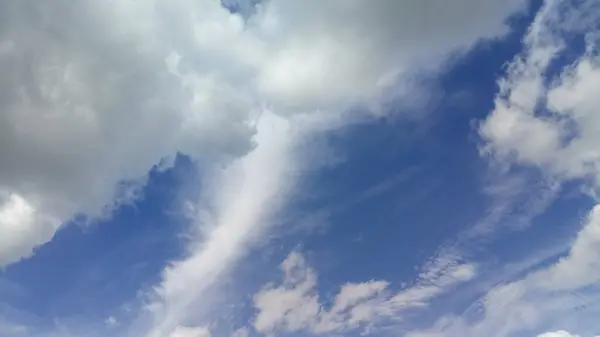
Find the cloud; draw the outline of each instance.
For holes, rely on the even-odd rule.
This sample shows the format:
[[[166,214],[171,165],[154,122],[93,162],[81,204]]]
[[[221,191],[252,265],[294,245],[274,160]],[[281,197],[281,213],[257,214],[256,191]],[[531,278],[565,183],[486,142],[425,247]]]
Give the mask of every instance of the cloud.
[[[501,165],[521,164],[539,168],[543,175],[549,177],[558,184],[566,180],[581,179],[597,190],[599,181],[597,144],[597,97],[591,89],[599,80],[598,45],[598,1],[573,1],[549,0],[542,6],[524,39],[524,49],[509,66],[507,75],[499,80],[500,91],[495,100],[495,108],[480,126],[479,132],[485,142],[481,153],[489,155]],[[567,327],[584,335],[596,332],[595,317],[599,314],[596,305],[600,298],[597,286],[599,280],[597,261],[599,252],[598,248],[599,205],[590,211],[576,238],[571,244],[567,255],[552,265],[530,272],[524,276],[486,289],[485,295],[460,316],[447,316],[442,318],[429,330],[412,332],[411,336],[508,336],[545,327],[547,332]],[[573,54],[568,45],[574,36],[584,36],[586,48],[573,62],[565,66],[563,60]],[[562,331],[548,336],[571,336]]]
[[[597,110],[599,102],[594,90],[600,83],[600,64],[597,56],[600,28],[598,24],[598,4],[593,1],[570,2],[557,0],[545,2],[524,40],[524,50],[509,66],[508,74],[499,81],[500,91],[495,101],[495,108],[478,130],[486,142],[483,151],[495,155],[497,159],[540,167],[546,173],[560,179],[590,178],[594,185],[600,182],[599,164],[600,154],[597,149],[598,135],[596,131],[600,125]],[[568,53],[569,36],[585,35],[587,51],[571,64],[566,66],[556,61]],[[554,75],[558,67],[558,75]]]
[[[557,331],[556,332],[552,332],[544,333],[537,336],[539,337],[579,337],[575,335],[573,335],[565,331]]]
[[[233,337],[249,337],[249,332],[247,328],[241,328],[237,330],[230,336]]]
[[[251,148],[253,107],[241,91],[235,91],[221,78],[209,75],[210,69],[178,70],[177,65],[168,65],[169,55],[178,54],[184,60],[194,56],[202,63],[216,55],[208,50],[193,51],[195,44],[187,30],[193,23],[189,14],[173,22],[167,13],[176,14],[184,3],[180,1],[164,12],[157,3],[91,1],[77,4],[59,0],[52,6],[40,3],[4,3],[0,5],[0,68],[4,74],[0,80],[0,193],[13,196],[1,199],[2,210],[15,207],[16,199],[27,206],[31,215],[0,224],[0,237],[14,237],[16,228],[22,228],[19,239],[9,246],[0,247],[2,266],[31,254],[33,248],[51,239],[57,227],[80,213],[94,219],[109,214],[114,205],[134,199],[149,170],[163,160],[180,152],[206,159],[239,156]],[[210,5],[213,1],[201,1],[205,8],[191,4],[193,10],[206,9],[205,16],[218,15],[221,7]],[[155,10],[165,14],[161,18]]]
[[[268,285],[254,296],[254,305],[258,312],[252,325],[256,331],[269,335],[277,333],[306,331],[316,334],[336,333],[344,332],[361,327],[365,328],[386,319],[398,319],[407,311],[427,307],[432,299],[459,283],[468,281],[475,276],[475,268],[471,265],[460,265],[435,278],[431,277],[399,292],[391,293],[388,282],[373,280],[361,283],[350,283],[343,285],[328,308],[321,304],[317,291],[317,276],[314,270],[307,265],[302,255],[296,251],[289,254],[280,267],[283,273],[283,281],[281,285]]]
[[[1,321],[0,319],[0,333],[2,334],[14,336],[23,336],[29,333],[30,332],[27,326],[15,324],[10,322],[6,322],[3,318]]]
[[[207,289],[215,284],[236,262],[253,241],[263,235],[279,206],[286,202],[286,196],[294,182],[294,170],[299,170],[290,148],[298,135],[296,131],[291,129],[289,121],[269,113],[263,115],[257,125],[256,148],[247,155],[234,162],[221,173],[220,178],[213,182],[215,190],[207,193],[212,196],[217,210],[208,221],[212,221],[205,239],[193,248],[189,256],[185,259],[174,263],[165,269],[162,283],[156,286],[156,292],[159,298],[150,305],[154,317],[151,329],[147,336],[163,336],[185,319],[199,319],[210,309],[205,305],[209,299]],[[195,226],[205,226],[199,218]]]
[[[439,0],[401,2],[390,0],[376,2],[331,0],[325,2],[314,0],[292,3],[282,0],[265,2],[257,17],[263,33],[270,39],[270,44],[277,46],[259,73],[257,79],[259,91],[279,105],[300,108],[345,104],[370,97],[390,72],[402,72],[420,60],[437,61],[458,48],[469,48],[481,38],[495,38],[509,31],[504,19],[524,8],[525,1],[514,0],[502,2],[463,0],[448,6],[446,2]],[[478,27],[476,31],[471,28]]]
[[[15,194],[9,194],[0,200],[4,199],[0,206],[0,231],[2,234],[0,237],[0,266],[4,266],[11,262],[16,261],[23,257],[27,257],[33,253],[32,248],[49,240],[60,225],[59,221],[50,217],[39,213],[35,208],[19,195]]]
[[[110,328],[115,327],[120,324],[114,316],[109,316],[105,321],[106,326]]]
[[[495,286],[487,291],[484,296],[472,309],[480,312],[481,318],[473,321],[468,318],[469,311],[461,317],[444,317],[431,330],[413,332],[410,337],[427,336],[511,336],[515,333],[547,326],[574,324],[581,331],[592,333],[597,327],[593,318],[598,313],[594,305],[600,300],[600,293],[593,289],[600,279],[600,268],[596,265],[600,255],[598,247],[600,240],[600,204],[591,211],[578,235],[571,245],[568,254],[551,265],[531,272],[520,279]],[[573,315],[577,316],[574,322]]]
[[[578,335],[574,335],[568,332],[562,330],[558,330],[560,331],[550,332],[544,333],[537,336],[538,337],[581,337]]]
[[[395,1],[306,1],[301,3],[273,0],[259,4],[252,16],[244,18],[230,13],[215,0],[159,2],[90,1],[76,4],[60,0],[51,6],[41,3],[5,3],[0,6],[0,68],[3,74],[0,84],[0,187],[2,195],[0,237],[11,238],[10,245],[2,241],[0,264],[5,265],[30,255],[37,246],[50,240],[58,228],[78,214],[94,219],[110,215],[113,208],[138,196],[150,168],[180,152],[193,156],[202,166],[226,162],[227,168],[213,178],[223,186],[208,197],[215,210],[208,224],[200,221],[194,225],[209,227],[207,238],[192,242],[189,259],[174,263],[165,270],[163,282],[157,286],[158,299],[149,305],[154,317],[150,335],[163,336],[174,331],[196,310],[190,310],[223,273],[229,270],[253,240],[269,229],[269,218],[286,199],[291,178],[286,175],[290,159],[297,113],[311,112],[320,121],[341,118],[340,112],[350,105],[379,98],[381,89],[417,66],[437,66],[448,54],[467,50],[483,38],[498,38],[507,32],[506,18],[524,8],[525,1],[492,1],[464,0],[451,6],[441,0],[399,2]],[[356,309],[369,292],[357,286],[341,293],[339,308],[328,322],[333,322],[347,308],[353,307],[352,317],[361,322],[369,315],[368,309]],[[438,292],[435,286],[423,286],[384,305],[390,312],[414,299],[424,301]],[[276,115],[264,112],[266,107]]]
[[[207,327],[190,327],[178,326],[170,335],[169,333],[169,337],[211,337],[212,335],[210,331]]]
[[[14,196],[30,207],[32,215],[10,226],[2,223],[0,237],[15,236],[14,225],[25,228],[15,245],[1,247],[0,264],[5,265],[30,255],[35,247],[50,240],[57,229],[78,214],[92,219],[108,216],[115,207],[136,197],[150,169],[179,152],[193,156],[201,163],[234,160],[251,150],[256,119],[266,105],[281,115],[289,115],[297,111],[335,112],[349,105],[376,97],[389,74],[401,74],[418,63],[436,64],[448,53],[468,49],[482,38],[495,38],[507,32],[506,17],[524,8],[524,0],[498,1],[463,0],[450,6],[443,0],[413,1],[304,1],[300,3],[278,0],[261,2],[250,17],[235,16],[214,0],[191,1],[187,0],[130,2],[93,0],[75,4],[61,0],[50,6],[45,3],[8,2],[0,4],[0,103],[0,194]],[[2,209],[13,208],[14,202],[3,197]]]
[[[588,285],[597,284],[600,280],[600,262],[598,259],[600,256],[600,205],[594,207],[588,216],[588,223],[579,233],[571,248],[569,255],[559,260],[556,265],[541,277],[538,284],[551,291],[560,291],[577,289]]]
[[[450,53],[467,50],[483,38],[498,38],[507,32],[506,17],[523,9],[524,1],[492,2],[468,1],[444,11],[436,10],[446,2],[440,1],[398,3],[394,1],[373,2],[309,1],[297,4],[275,0],[261,3],[250,17],[241,18],[231,14],[214,2],[203,1],[193,4],[183,1],[176,2],[177,6],[165,10],[180,27],[189,24],[194,34],[185,41],[193,46],[170,51],[166,61],[169,71],[194,94],[194,102],[202,103],[199,115],[189,119],[191,125],[215,118],[206,111],[219,111],[219,104],[232,104],[229,95],[240,97],[233,106],[255,108],[264,115],[257,121],[247,116],[259,130],[255,137],[256,149],[232,162],[222,175],[209,178],[225,188],[207,193],[211,211],[209,221],[199,221],[194,225],[209,228],[207,236],[193,241],[188,259],[174,263],[165,270],[163,283],[156,288],[159,299],[149,305],[154,319],[148,336],[161,336],[172,330],[179,322],[203,316],[202,310],[207,310],[207,292],[236,262],[250,246],[251,240],[266,233],[272,223],[270,218],[290,195],[294,177],[286,172],[291,164],[296,170],[304,165],[302,158],[294,157],[294,146],[290,146],[299,136],[297,130],[305,137],[332,124],[343,125],[346,107],[380,98],[380,90],[393,83],[393,79],[418,66],[436,66]],[[431,25],[424,26],[418,16],[430,19]],[[437,288],[429,286],[424,292],[435,293]],[[471,8],[474,12],[467,16],[463,8]],[[215,137],[222,137],[222,132],[211,130]],[[481,26],[477,32],[471,29],[473,23]],[[307,302],[305,310],[313,310]],[[267,125],[263,132],[260,125]]]

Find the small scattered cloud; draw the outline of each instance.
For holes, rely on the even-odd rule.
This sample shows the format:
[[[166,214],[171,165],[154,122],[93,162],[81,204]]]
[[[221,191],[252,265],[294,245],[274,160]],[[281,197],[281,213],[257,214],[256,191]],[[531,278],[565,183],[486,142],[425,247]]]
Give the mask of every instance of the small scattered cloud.
[[[231,337],[249,337],[250,335],[248,328],[246,328],[244,327],[237,330],[232,333]]]
[[[550,332],[544,333],[537,336],[538,337],[582,337],[579,335],[575,335],[563,330],[558,330],[560,331]]]
[[[211,337],[212,335],[210,331],[207,327],[194,327],[178,326],[170,335],[169,333],[169,337]]]
[[[113,316],[109,316],[105,321],[106,326],[110,328],[114,327],[118,325],[118,323],[117,319]]]
[[[436,277],[430,277],[408,288],[393,293],[388,281],[374,280],[361,283],[349,283],[342,286],[329,307],[322,304],[317,293],[317,276],[315,271],[307,265],[305,260],[299,252],[294,251],[282,262],[283,282],[279,285],[268,285],[254,296],[254,306],[258,312],[253,322],[253,327],[259,332],[269,335],[278,332],[296,332],[305,331],[315,334],[338,333],[360,328],[366,328],[387,319],[400,319],[403,313],[428,307],[430,301],[460,283],[471,280],[475,275],[475,267],[471,265],[459,265]]]

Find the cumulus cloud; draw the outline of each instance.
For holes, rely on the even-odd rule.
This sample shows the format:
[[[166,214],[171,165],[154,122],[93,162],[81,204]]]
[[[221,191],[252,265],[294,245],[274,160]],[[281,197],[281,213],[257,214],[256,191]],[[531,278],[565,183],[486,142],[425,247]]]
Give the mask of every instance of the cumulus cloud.
[[[597,185],[600,181],[599,164],[600,154],[597,149],[599,120],[598,107],[600,102],[594,92],[600,82],[600,62],[597,57],[600,28],[597,23],[599,18],[598,3],[594,1],[583,1],[576,3],[558,0],[545,2],[525,38],[524,50],[510,65],[508,74],[499,81],[501,91],[496,98],[495,108],[481,126],[480,133],[486,142],[484,150],[495,155],[500,159],[539,167],[549,174],[560,179],[589,178]],[[567,54],[568,36],[585,35],[587,49],[574,63],[565,66],[555,61]],[[556,67],[561,70],[555,75]]]
[[[284,0],[266,1],[256,19],[263,30],[268,29],[268,36],[272,44],[278,46],[257,76],[258,89],[278,104],[290,107],[330,106],[334,104],[347,104],[361,98],[369,98],[390,73],[401,72],[420,59],[436,60],[461,47],[468,48],[481,38],[492,38],[504,35],[509,30],[504,19],[525,7],[525,1],[515,0],[501,2],[466,0],[455,2],[450,6],[442,0],[412,1],[400,1],[386,0],[377,2],[332,0],[326,2],[314,0],[293,3]]]
[[[299,252],[292,252],[283,262],[280,267],[283,274],[283,281],[279,286],[268,285],[254,296],[254,305],[258,312],[252,326],[259,332],[269,335],[277,333],[306,331],[316,334],[322,334],[335,332],[340,333],[361,327],[365,328],[384,319],[400,319],[403,312],[427,307],[431,300],[459,283],[468,281],[475,276],[474,265],[459,265],[435,279],[429,278],[428,283],[420,282],[413,286],[395,293],[392,292],[387,281],[373,280],[361,283],[349,283],[342,286],[329,308],[321,303],[317,291],[317,276],[315,271],[307,265],[305,260]]]
[[[524,8],[524,0],[496,1],[462,0],[451,5],[441,0],[415,1],[305,1],[296,3],[280,0],[263,1],[248,18],[232,14],[216,0],[188,1],[89,1],[78,3],[61,0],[52,3],[5,2],[0,5],[0,99],[0,193],[14,196],[29,206],[31,215],[9,225],[2,222],[0,237],[16,237],[11,246],[2,246],[0,262],[5,265],[31,254],[33,248],[49,240],[60,225],[79,214],[94,218],[108,215],[115,206],[136,197],[149,169],[180,151],[205,162],[213,159],[236,158],[251,150],[256,118],[264,106],[272,106],[278,114],[287,115],[296,111],[334,111],[377,95],[389,76],[399,74],[425,59],[438,61],[450,52],[468,49],[480,39],[502,36],[508,29],[504,19]],[[3,197],[2,209],[14,208],[15,202]],[[14,225],[23,228],[15,235]]]
[[[29,203],[19,195],[15,194],[7,194],[0,206],[0,239],[0,266],[4,266],[11,262],[16,261],[23,257],[27,257],[33,253],[32,248],[49,240],[60,225],[59,221],[43,214],[41,214]]]
[[[600,5],[597,1],[577,1],[547,0],[543,5],[524,38],[523,51],[509,65],[507,75],[499,80],[500,91],[495,100],[495,108],[480,126],[479,132],[485,142],[481,151],[503,164],[523,164],[539,168],[543,175],[550,177],[559,184],[564,180],[581,179],[597,190],[599,182],[597,139],[599,101],[593,88],[598,86],[600,70],[598,56]],[[597,287],[599,281],[598,250],[599,206],[595,206],[589,213],[567,254],[551,265],[531,272],[522,277],[492,287],[460,317],[446,316],[439,320],[435,326],[424,331],[415,331],[409,336],[509,336],[546,327],[545,331],[556,331],[539,336],[576,336],[559,329],[563,328],[589,336],[597,332],[597,303],[600,299]],[[573,57],[573,47],[568,45],[578,36],[583,38],[586,48],[570,63],[564,66],[564,60]],[[593,190],[591,196],[598,198]]]
[[[32,248],[49,240],[58,226],[79,213],[93,218],[108,214],[114,205],[132,198],[152,166],[180,151],[191,155],[238,156],[250,148],[252,106],[241,91],[235,91],[218,76],[209,76],[210,69],[183,69],[168,56],[179,55],[182,60],[197,56],[199,63],[215,57],[215,53],[191,51],[196,44],[186,30],[193,23],[189,14],[174,22],[167,12],[177,16],[183,2],[175,3],[164,13],[158,3],[145,2],[95,1],[74,4],[68,1],[59,1],[53,4],[15,2],[0,4],[0,68],[3,74],[0,84],[0,192],[13,196],[2,200],[3,209],[16,207],[16,200],[27,205],[29,215],[18,219],[12,216],[11,225],[2,221],[0,237],[10,239],[12,245],[0,247],[1,262],[5,265],[31,253]],[[203,15],[210,16],[221,8],[203,0]],[[173,34],[173,40],[164,34]]]

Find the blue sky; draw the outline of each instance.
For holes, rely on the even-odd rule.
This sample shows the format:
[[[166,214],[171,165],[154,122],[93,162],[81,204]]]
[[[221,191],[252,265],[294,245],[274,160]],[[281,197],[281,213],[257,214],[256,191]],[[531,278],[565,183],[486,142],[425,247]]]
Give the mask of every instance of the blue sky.
[[[60,0],[53,4],[4,3],[0,10],[0,88],[0,336],[162,337],[333,336],[480,337],[593,337],[600,334],[600,208],[596,206],[600,184],[599,108],[600,68],[600,4],[597,0],[421,1],[312,0],[127,2],[94,0],[79,5]]]

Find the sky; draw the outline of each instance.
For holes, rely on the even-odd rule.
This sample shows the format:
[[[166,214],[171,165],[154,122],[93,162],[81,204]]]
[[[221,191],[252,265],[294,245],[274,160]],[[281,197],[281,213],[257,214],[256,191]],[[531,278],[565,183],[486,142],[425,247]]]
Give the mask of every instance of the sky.
[[[600,334],[600,149],[600,0],[301,0],[145,0],[56,0],[52,2],[0,1],[0,337],[284,337],[288,336],[499,337],[594,337]]]

